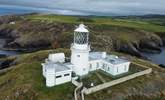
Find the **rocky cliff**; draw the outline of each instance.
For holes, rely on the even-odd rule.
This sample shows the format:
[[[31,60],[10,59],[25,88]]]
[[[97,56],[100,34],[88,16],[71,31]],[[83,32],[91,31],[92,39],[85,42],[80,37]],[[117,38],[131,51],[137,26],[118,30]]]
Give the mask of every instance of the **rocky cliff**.
[[[77,22],[77,23],[72,23],[56,21],[42,20],[33,20],[26,17],[31,15],[21,16],[14,16],[0,17],[0,37],[4,37],[9,39],[8,40],[4,46],[4,48],[11,49],[30,50],[34,50],[52,48],[69,48],[73,38],[73,30],[77,24],[82,21],[81,17]],[[148,52],[152,52],[157,53],[161,52],[161,51],[160,47],[164,45],[165,40],[165,36],[161,33],[156,33],[133,28],[128,27],[124,27],[112,25],[108,25],[90,24],[94,22],[89,21],[91,22],[86,22],[89,27],[91,33],[90,34],[90,42],[93,50],[97,49],[98,50],[104,50],[108,51],[113,50],[124,52],[133,55],[141,57],[144,56],[140,53],[141,51]],[[15,23],[10,23],[13,22]]]

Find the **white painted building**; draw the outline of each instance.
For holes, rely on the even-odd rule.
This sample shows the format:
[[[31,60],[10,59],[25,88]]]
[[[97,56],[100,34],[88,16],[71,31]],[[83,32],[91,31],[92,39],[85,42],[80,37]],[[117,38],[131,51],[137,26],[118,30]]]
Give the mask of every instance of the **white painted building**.
[[[81,76],[84,75],[88,74],[89,70],[89,55],[90,47],[88,43],[88,39],[89,31],[87,30],[85,25],[81,24],[80,24],[78,28],[74,30],[74,41],[71,47],[71,63],[74,65],[73,70],[76,74]]]
[[[65,62],[65,55],[62,53],[57,53],[55,54],[49,54],[48,60],[47,58],[45,61],[45,63],[42,63],[43,71],[43,75],[46,79],[46,86],[50,87],[64,83],[71,81],[72,65],[73,67],[73,65],[69,63],[65,63],[64,60]]]
[[[119,58],[118,56],[112,55],[107,55],[106,52],[91,52],[89,55],[89,71],[93,71],[99,69],[100,69],[114,76],[117,75],[118,75],[128,72],[129,70],[130,61],[123,59]]]
[[[45,61],[45,63],[42,63],[43,69],[43,75],[46,79],[46,84],[49,88],[50,87],[64,83],[71,81],[72,77],[72,72],[76,73],[76,75],[80,76],[87,75],[90,71],[94,71],[99,69],[104,71],[112,75],[119,75],[128,72],[129,70],[130,61],[126,60],[114,55],[107,55],[106,52],[90,52],[90,46],[88,42],[89,31],[87,29],[85,25],[81,24],[74,30],[74,41],[72,45],[71,46],[71,62],[67,63],[65,61],[65,57],[64,53],[49,54],[48,60],[47,58]]]

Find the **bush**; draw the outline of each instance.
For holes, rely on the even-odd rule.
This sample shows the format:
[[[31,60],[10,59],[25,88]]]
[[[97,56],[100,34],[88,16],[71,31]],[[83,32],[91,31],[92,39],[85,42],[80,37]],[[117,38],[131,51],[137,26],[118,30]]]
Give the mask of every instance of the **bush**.
[[[77,21],[80,22],[93,22],[95,21],[90,18],[84,17],[80,17],[80,19],[79,17]]]

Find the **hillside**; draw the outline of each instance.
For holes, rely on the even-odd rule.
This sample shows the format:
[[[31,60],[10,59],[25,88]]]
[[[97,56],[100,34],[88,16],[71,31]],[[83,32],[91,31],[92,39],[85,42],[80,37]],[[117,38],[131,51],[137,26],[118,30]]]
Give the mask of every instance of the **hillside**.
[[[73,97],[74,89],[77,88],[70,83],[65,84],[51,88],[47,88],[45,85],[45,80],[42,75],[41,62],[43,62],[50,52],[64,52],[68,57],[70,54],[70,50],[66,49],[57,49],[55,50],[48,50],[40,51],[32,53],[24,54],[18,56],[12,57],[7,58],[9,59],[13,59],[12,66],[7,70],[9,71],[1,70],[0,73],[0,94],[1,92],[0,99],[2,100],[6,99],[11,100],[73,100],[74,96]],[[165,80],[165,76],[164,74],[165,70],[162,69],[156,65],[152,64],[149,62],[135,58],[135,57],[128,56],[132,61],[146,65],[149,67],[153,68],[153,73],[131,80],[122,84],[117,85],[111,88],[106,89],[90,95],[86,96],[85,97],[86,100],[95,100],[93,99],[100,100],[112,99],[116,100],[121,99],[135,100],[141,98],[141,100],[147,100],[144,98],[148,98],[150,100],[153,98],[157,99],[162,98],[162,100],[165,95],[165,86],[164,84]],[[118,55],[124,55],[114,52],[112,52]]]
[[[7,58],[9,59],[13,59],[14,61],[13,60],[14,65],[10,67],[12,69],[6,72],[3,72],[3,70],[0,71],[0,100],[8,99],[11,100],[37,100],[35,99],[42,100],[67,100],[64,98],[68,98],[68,100],[71,100],[73,97],[73,92],[75,87],[70,83],[55,87],[51,88],[47,88],[45,85],[45,80],[42,76],[41,62],[46,58],[49,52],[60,52],[58,51],[65,52],[69,52],[67,50],[59,49],[60,50],[52,51],[54,50],[38,51],[40,52],[26,54],[15,57]]]
[[[154,17],[150,18],[146,20],[148,18],[142,18],[128,17],[124,18],[118,17],[98,17],[90,16],[86,17],[74,16],[48,15],[35,14],[27,15],[4,16],[0,17],[0,38],[4,38],[8,40],[2,49],[12,50],[31,51],[36,51],[31,53],[27,53],[0,59],[7,62],[9,68],[1,67],[5,69],[0,70],[0,100],[65,100],[73,100],[73,94],[75,87],[70,83],[65,84],[51,88],[47,88],[45,85],[45,80],[42,75],[42,71],[41,64],[50,52],[64,52],[68,58],[70,55],[70,45],[73,39],[73,31],[76,25],[83,22],[87,25],[90,31],[90,42],[92,51],[99,51],[103,50],[113,54],[127,56],[130,60],[147,66],[152,68],[153,72],[151,74],[143,76],[101,91],[92,94],[84,97],[87,100],[110,100],[108,99],[117,100],[151,100],[156,99],[161,100],[165,99],[165,70],[154,64],[148,61],[140,59],[134,56],[142,57],[141,51],[147,52],[151,52],[156,53],[161,51],[160,49],[165,43],[165,27],[163,24],[159,24],[152,21]],[[163,22],[163,18],[158,17],[162,20],[159,22]]]
[[[90,33],[90,42],[93,50],[120,51],[128,53],[137,56],[142,57],[140,51],[151,52],[161,52],[160,48],[165,41],[165,36],[164,34],[165,30],[165,26],[160,25],[149,22],[150,21],[135,20],[129,18],[125,19],[108,17],[89,17],[71,16],[51,15],[31,14],[33,15],[11,16],[5,17],[1,17],[0,36],[2,37],[10,38],[5,45],[5,49],[34,50],[52,48],[69,48],[72,41],[73,35],[73,30],[79,23],[83,22],[89,27]],[[15,22],[15,24],[10,24],[10,22]]]

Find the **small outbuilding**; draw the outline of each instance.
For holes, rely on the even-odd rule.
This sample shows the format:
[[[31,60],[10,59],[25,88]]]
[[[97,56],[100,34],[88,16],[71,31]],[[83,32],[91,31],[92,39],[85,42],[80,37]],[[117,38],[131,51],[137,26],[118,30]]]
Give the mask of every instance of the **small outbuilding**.
[[[49,87],[50,87],[61,84],[68,82],[72,81],[71,80],[71,72],[72,74],[71,64],[65,63],[67,64],[63,63],[65,56],[64,57],[63,53],[58,53],[56,54],[52,54],[54,55],[50,54],[49,56],[45,63],[42,63],[43,71],[43,75],[46,79],[46,86]]]

